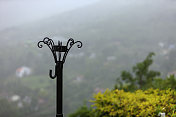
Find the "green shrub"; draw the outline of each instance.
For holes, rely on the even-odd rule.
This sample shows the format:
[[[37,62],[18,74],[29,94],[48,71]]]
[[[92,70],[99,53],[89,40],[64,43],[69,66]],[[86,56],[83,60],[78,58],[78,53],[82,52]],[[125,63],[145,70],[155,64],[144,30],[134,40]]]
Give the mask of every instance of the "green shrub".
[[[94,115],[92,111],[92,109],[90,109],[85,105],[84,105],[81,107],[75,112],[69,115],[69,117],[93,117]]]
[[[169,89],[167,90],[151,89],[145,90],[147,91],[138,90],[132,93],[133,92],[126,92],[122,90],[118,90],[118,89],[111,91],[107,89],[104,93],[99,93],[95,95],[94,96],[94,100],[90,101],[94,103],[93,106],[96,108],[92,111],[95,113],[101,113],[101,117],[112,117],[131,116],[137,116],[135,117],[141,116],[145,117],[146,116],[158,116],[159,112],[162,112],[167,114],[165,115],[171,116],[176,115],[175,107],[176,103],[176,91],[174,90]]]

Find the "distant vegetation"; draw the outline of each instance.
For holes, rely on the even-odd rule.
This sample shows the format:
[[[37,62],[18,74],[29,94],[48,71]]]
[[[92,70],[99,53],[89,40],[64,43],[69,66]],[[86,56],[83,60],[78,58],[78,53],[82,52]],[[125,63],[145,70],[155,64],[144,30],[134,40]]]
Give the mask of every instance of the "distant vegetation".
[[[94,104],[90,107],[95,107],[93,108],[89,108],[85,105],[78,109],[75,113],[71,114],[70,113],[70,117],[110,117],[133,116],[157,116],[161,114],[159,113],[165,113],[167,117],[168,116],[176,116],[176,107],[175,103],[176,93],[176,86],[175,88],[176,78],[172,75],[171,75],[165,79],[156,77],[160,75],[160,72],[156,71],[150,70],[149,69],[153,62],[152,55],[154,55],[154,53],[149,53],[145,60],[141,62],[136,64],[133,68],[133,73],[128,72],[126,71],[122,71],[121,74],[121,79],[117,79],[118,81],[113,90],[106,89],[106,91],[104,92],[100,92],[96,94],[94,94],[93,99],[93,100],[89,101],[93,103]],[[134,73],[135,77],[133,75]],[[145,84],[140,84],[143,83]]]
[[[161,113],[165,113],[166,116],[170,116],[172,117],[176,116],[176,106],[175,104],[176,92],[175,90],[167,89],[169,90],[149,89],[144,91],[140,90],[138,90],[132,93],[133,92],[125,92],[122,90],[117,90],[119,89],[113,90],[111,91],[107,89],[104,93],[99,93],[95,95],[94,94],[94,99],[92,100],[94,109],[89,109],[85,106],[82,107],[77,111],[73,114],[70,115],[70,117],[118,117],[135,116],[133,117],[140,116],[160,116]]]
[[[71,37],[77,40],[81,40],[83,43],[83,48],[79,50],[74,48],[70,52],[64,65],[64,112],[66,116],[71,113],[75,112],[82,104],[86,100],[90,100],[93,93],[103,92],[108,88],[134,92],[139,89],[145,90],[151,87],[154,89],[160,89],[164,90],[170,88],[175,90],[175,77],[170,74],[176,74],[176,32],[175,34],[176,26],[175,20],[176,18],[176,2],[173,0],[159,0],[155,1],[151,0],[100,0],[98,3],[61,14],[39,21],[30,23],[17,27],[9,28],[0,32],[1,37],[0,41],[0,103],[7,106],[0,106],[0,115],[13,113],[13,117],[23,117],[27,115],[30,117],[48,117],[55,116],[55,100],[56,96],[55,91],[55,80],[49,79],[48,73],[50,69],[54,69],[54,62],[51,53],[47,47],[40,49],[37,46],[37,42],[47,36],[55,40],[63,40],[63,43]],[[28,66],[31,70],[31,75],[20,78],[15,76],[15,70],[22,66]],[[85,112],[93,111],[89,107],[92,103],[88,102],[88,107],[82,106],[82,108]],[[148,53],[153,51],[157,56]],[[12,97],[16,97],[16,101],[12,101]],[[12,115],[5,115],[11,117]]]

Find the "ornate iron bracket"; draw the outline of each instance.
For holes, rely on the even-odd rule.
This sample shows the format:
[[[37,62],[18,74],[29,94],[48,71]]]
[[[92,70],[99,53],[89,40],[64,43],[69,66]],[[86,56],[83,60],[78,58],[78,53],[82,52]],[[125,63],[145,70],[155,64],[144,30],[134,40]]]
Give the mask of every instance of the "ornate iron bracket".
[[[42,43],[48,46],[51,51],[54,58],[55,64],[56,62],[55,69],[55,73],[56,74],[52,75],[52,70],[49,71],[49,74],[50,78],[54,79],[55,77],[56,79],[58,68],[58,66],[57,68],[59,62],[65,63],[66,58],[69,51],[75,43],[76,45],[77,43],[77,47],[80,48],[82,47],[82,42],[80,41],[73,41],[75,40],[71,38],[67,41],[66,46],[62,46],[62,42],[58,41],[58,45],[55,45],[53,40],[47,37],[46,37],[42,40],[44,41],[39,41],[38,43],[38,47],[41,48],[43,47]]]

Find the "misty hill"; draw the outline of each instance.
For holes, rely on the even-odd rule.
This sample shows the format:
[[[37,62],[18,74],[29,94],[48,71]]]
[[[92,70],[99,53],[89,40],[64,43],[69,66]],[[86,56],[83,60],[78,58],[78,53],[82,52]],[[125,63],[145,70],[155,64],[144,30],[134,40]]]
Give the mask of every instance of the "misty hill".
[[[164,0],[154,1],[150,0],[146,1],[128,0],[123,1],[117,0],[118,1],[110,0],[103,0],[98,3],[74,10],[70,12],[66,12],[57,16],[50,17],[50,18],[20,26],[18,27],[10,28],[0,32],[1,38],[3,45],[13,42],[14,43],[9,45],[13,45],[17,42],[21,43],[25,42],[33,44],[47,36],[51,38],[58,39],[62,38],[67,39],[71,37],[77,40],[82,40],[84,44],[84,50],[90,54],[94,51],[97,55],[97,56],[105,58],[109,56],[118,56],[118,60],[116,62],[120,63],[128,56],[132,59],[137,59],[142,60],[141,55],[146,55],[150,51],[159,52],[158,42],[166,43],[165,45],[175,44],[175,34],[176,26],[175,22],[176,18],[176,8],[175,6],[176,2],[172,0]],[[129,60],[130,63],[134,63],[139,60]]]
[[[0,51],[1,66],[0,71],[1,77],[9,77],[13,74],[15,69],[20,66],[25,64],[33,69],[35,75],[48,75],[48,69],[54,65],[48,48],[40,49],[37,48],[37,42],[41,40],[46,36],[47,36],[56,40],[60,39],[65,40],[69,39],[71,37],[77,40],[81,40],[83,43],[83,48],[80,50],[73,48],[70,52],[64,67],[65,97],[67,107],[68,111],[74,111],[71,107],[75,107],[82,103],[79,99],[83,100],[83,99],[91,96],[97,90],[109,87],[110,88],[114,87],[114,83],[122,70],[131,68],[131,66],[144,59],[147,54],[152,51],[156,53],[155,61],[152,67],[154,69],[162,71],[162,75],[166,76],[168,72],[176,71],[176,65],[174,61],[176,61],[176,36],[175,32],[176,28],[176,2],[173,0],[127,0],[100,0],[98,3],[81,8],[42,20],[11,28],[5,30],[0,32],[1,38]]]
[[[91,34],[91,39],[96,40],[96,35],[100,35],[104,39],[109,40],[109,38],[129,38],[129,36],[134,39],[139,38],[147,38],[145,39],[155,38],[166,39],[167,33],[170,37],[174,37],[175,21],[176,16],[175,15],[176,8],[175,7],[176,2],[171,0],[165,1],[167,0],[154,1],[150,0],[146,1],[142,0],[143,1],[131,0],[133,1],[127,0],[123,1],[117,0],[118,1],[110,0],[103,0],[99,2],[99,3],[71,11],[72,12],[66,12],[57,16],[54,16],[37,22],[33,22],[19,27],[15,27],[11,29],[4,30],[1,34],[10,38],[14,37],[20,39],[27,39],[26,35],[30,35],[28,38],[35,40],[37,38],[32,38],[31,35],[35,36],[36,37],[46,35],[51,35],[55,36],[60,35],[66,36],[67,32],[69,36],[75,36],[72,34],[78,35]],[[111,37],[107,36],[110,32]],[[88,39],[84,36],[83,40]],[[23,34],[26,34],[23,38]]]

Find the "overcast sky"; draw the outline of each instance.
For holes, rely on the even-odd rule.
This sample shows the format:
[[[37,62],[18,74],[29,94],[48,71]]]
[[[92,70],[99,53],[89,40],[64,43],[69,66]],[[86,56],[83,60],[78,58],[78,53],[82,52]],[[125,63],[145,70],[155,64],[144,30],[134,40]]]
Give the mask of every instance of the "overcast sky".
[[[91,4],[98,1],[99,0],[0,0],[0,30],[2,30],[9,27],[26,23],[41,19],[47,17],[49,17],[56,14],[63,13],[61,12],[72,10],[76,8],[85,6],[86,5]]]

